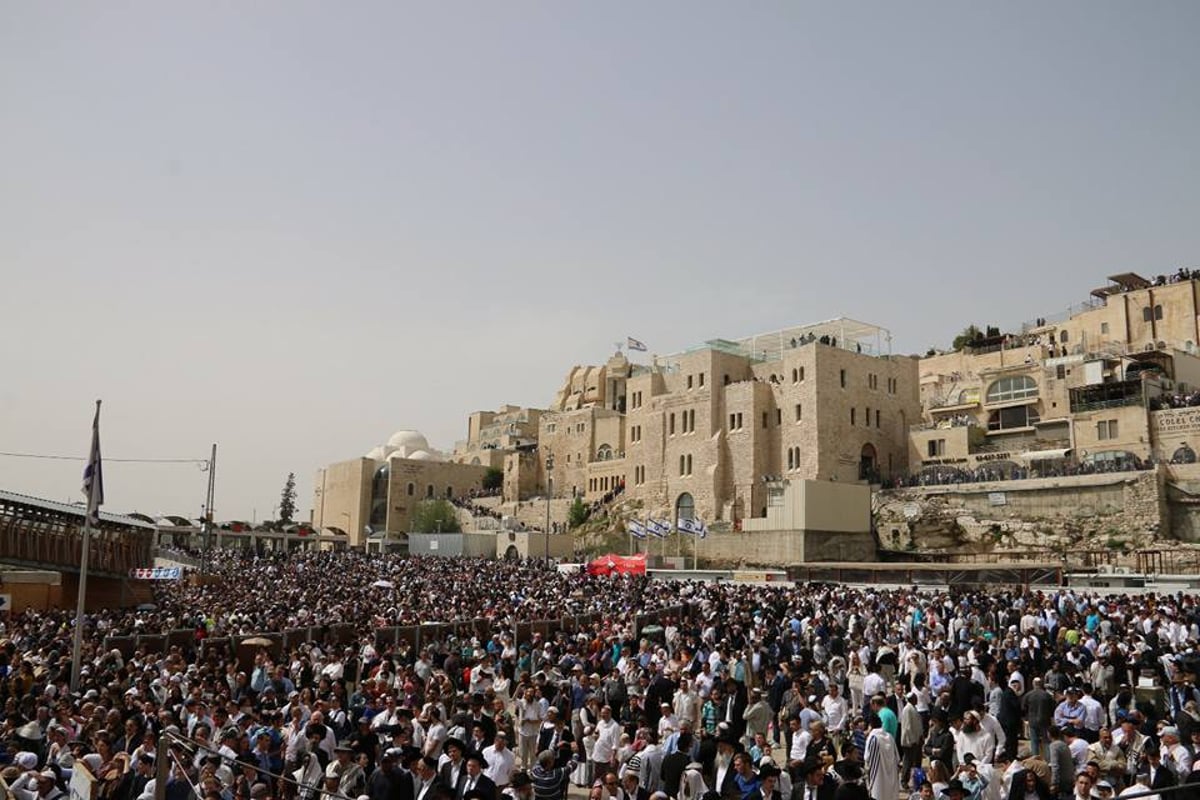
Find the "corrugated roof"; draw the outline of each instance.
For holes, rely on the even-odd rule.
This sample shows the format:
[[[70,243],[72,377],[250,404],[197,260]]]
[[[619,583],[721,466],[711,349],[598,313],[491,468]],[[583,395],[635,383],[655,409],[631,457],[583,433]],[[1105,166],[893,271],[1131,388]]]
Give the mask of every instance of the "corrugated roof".
[[[84,506],[52,501],[12,492],[0,490],[0,503],[22,504],[75,517],[83,518],[86,510]],[[113,514],[101,511],[100,516],[102,521],[153,531],[156,527],[135,518],[119,514]]]

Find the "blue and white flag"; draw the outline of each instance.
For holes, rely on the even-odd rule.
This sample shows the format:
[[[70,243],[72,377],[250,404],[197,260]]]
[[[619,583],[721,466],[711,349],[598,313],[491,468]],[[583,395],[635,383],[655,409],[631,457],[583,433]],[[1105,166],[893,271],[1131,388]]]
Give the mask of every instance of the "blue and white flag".
[[[82,490],[87,500],[87,516],[92,524],[98,524],[100,520],[99,513],[99,507],[103,504],[104,500],[99,428],[100,401],[97,401],[93,427],[92,441],[88,461],[83,474]]]
[[[627,337],[627,348],[632,351],[639,351],[643,352],[647,351],[647,346],[639,340],[632,337]]]
[[[676,528],[680,533],[695,534],[697,533],[696,523],[697,521],[692,518],[679,517],[676,524]]]
[[[630,520],[627,525],[627,529],[630,535],[634,537],[634,538],[643,539],[647,538],[647,531],[645,526],[638,520]]]
[[[707,527],[703,520],[697,519],[693,521],[695,534],[702,539],[706,538],[709,532]]]
[[[665,538],[670,532],[670,524],[665,521],[649,519],[646,524],[647,529],[650,534],[658,538]]]

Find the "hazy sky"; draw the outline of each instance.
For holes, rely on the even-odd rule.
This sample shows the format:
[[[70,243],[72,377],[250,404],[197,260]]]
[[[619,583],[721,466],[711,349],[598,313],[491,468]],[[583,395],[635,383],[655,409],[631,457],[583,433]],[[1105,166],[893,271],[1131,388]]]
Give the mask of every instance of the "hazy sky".
[[[1200,263],[1200,2],[611,3],[171,2],[62,4],[0,1],[0,451],[84,455],[95,398],[104,398],[103,449],[111,457],[204,457],[219,442],[218,518],[270,517],[287,471],[297,472],[303,514],[311,504],[311,476],[322,464],[363,454],[398,428],[418,428],[442,449],[463,437],[471,410],[547,403],[571,363],[600,363],[627,334],[665,354],[717,336],[731,338],[844,314],[891,328],[901,353],[947,344],[967,322],[1011,324],[1062,310],[1117,271],[1163,272]],[[206,476],[193,466],[138,466],[106,465],[107,510],[199,514]],[[0,458],[0,487],[56,499],[79,498],[80,464]]]

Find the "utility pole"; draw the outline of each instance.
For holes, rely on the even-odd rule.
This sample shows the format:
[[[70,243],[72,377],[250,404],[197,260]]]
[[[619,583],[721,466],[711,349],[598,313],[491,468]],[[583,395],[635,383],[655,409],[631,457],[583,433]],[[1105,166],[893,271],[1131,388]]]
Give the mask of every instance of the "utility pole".
[[[208,482],[205,509],[205,514],[203,522],[204,532],[204,547],[202,559],[201,575],[202,579],[207,575],[208,565],[211,555],[213,528],[213,509],[215,485],[215,472],[217,445],[213,442],[208,468]]]

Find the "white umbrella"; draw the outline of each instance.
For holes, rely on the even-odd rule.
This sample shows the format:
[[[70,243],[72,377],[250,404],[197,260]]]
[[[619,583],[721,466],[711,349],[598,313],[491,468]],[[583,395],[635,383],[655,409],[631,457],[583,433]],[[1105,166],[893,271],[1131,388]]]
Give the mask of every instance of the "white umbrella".
[[[395,587],[394,583],[390,581],[386,580],[380,579],[371,584],[373,587],[377,588],[394,589]]]

